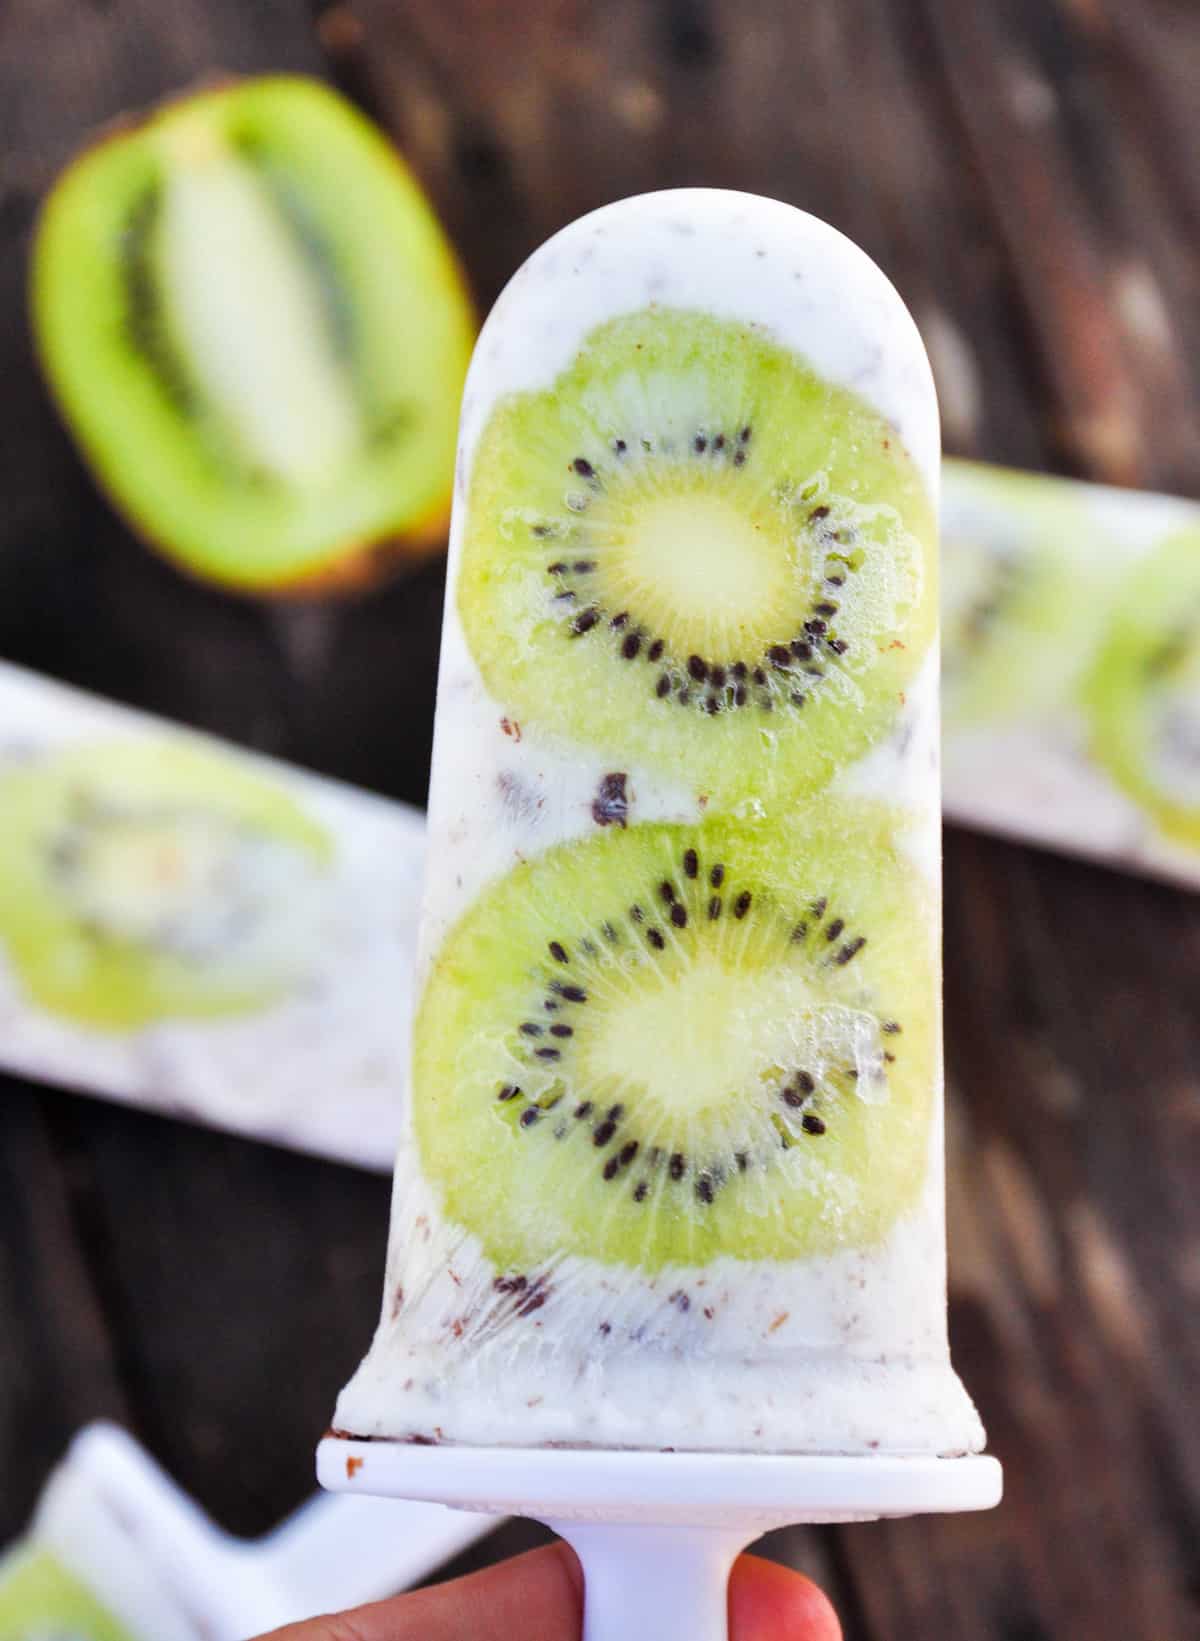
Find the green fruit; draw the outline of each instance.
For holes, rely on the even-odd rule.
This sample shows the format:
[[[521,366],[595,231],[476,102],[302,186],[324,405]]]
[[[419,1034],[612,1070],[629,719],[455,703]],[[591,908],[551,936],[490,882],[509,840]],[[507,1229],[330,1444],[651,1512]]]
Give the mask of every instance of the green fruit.
[[[13,1555],[0,1578],[0,1641],[135,1641],[130,1632],[95,1599],[91,1592],[46,1551],[30,1550]]]
[[[473,334],[472,311],[451,252],[420,188],[382,136],[343,99],[314,81],[271,78],[234,83],[168,104],[89,147],[63,174],[44,207],[33,252],[32,309],[39,350],[62,411],[101,481],[138,530],[186,569],[235,588],[258,591],[366,580],[383,563],[376,547],[411,556],[442,540],[451,491],[458,403]]]
[[[1200,848],[1200,532],[1194,529],[1172,537],[1134,569],[1117,600],[1117,613],[1085,681],[1084,698],[1091,713],[1093,755],[1143,808],[1165,834],[1189,848]]]
[[[458,603],[468,642],[492,694],[521,720],[585,743],[624,766],[641,764],[723,805],[749,799],[771,813],[775,794],[819,787],[886,731],[930,643],[936,620],[935,521],[919,476],[891,426],[852,393],[831,385],[759,329],[693,312],[653,309],[600,325],[552,387],[501,401],[482,434],[471,471]]]
[[[958,462],[946,466],[942,517],[942,710],[949,728],[1043,712],[1065,702],[1088,660],[1089,646],[1108,609],[1109,556],[1079,497],[1078,487],[1061,481]]]
[[[823,805],[787,830],[716,821],[701,827],[647,825],[563,845],[519,868],[479,898],[448,937],[433,966],[415,1022],[413,1120],[425,1172],[441,1188],[447,1218],[474,1233],[499,1269],[521,1274],[571,1254],[647,1271],[719,1257],[787,1259],[870,1244],[916,1199],[926,1174],[932,1097],[937,1077],[938,961],[931,894],[897,850],[891,814]]]
[[[30,997],[43,1008],[93,1026],[121,1031],[166,1018],[200,1018],[252,1011],[279,996],[298,980],[310,951],[312,920],[333,846],[327,834],[288,795],[229,759],[175,742],[139,741],[94,745],[20,765],[0,776],[0,941]]]

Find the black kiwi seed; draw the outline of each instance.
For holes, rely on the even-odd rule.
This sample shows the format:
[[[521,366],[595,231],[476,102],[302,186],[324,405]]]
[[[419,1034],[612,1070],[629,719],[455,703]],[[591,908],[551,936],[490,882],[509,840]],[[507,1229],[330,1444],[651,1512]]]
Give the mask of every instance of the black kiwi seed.
[[[670,693],[671,685],[671,680],[667,674],[662,674],[659,678],[656,687],[656,694],[660,700]]]
[[[803,707],[806,697],[800,691],[792,691],[790,698],[793,704],[798,707]]]
[[[718,888],[723,884],[725,873],[725,869],[723,865],[719,863],[712,867],[710,874],[710,882],[713,888]]]
[[[828,517],[832,511],[829,505],[822,504],[812,510],[808,516],[810,522],[818,522]]]
[[[686,1164],[683,1154],[676,1152],[670,1157],[669,1166],[669,1174],[672,1179],[677,1181],[683,1178]]]
[[[836,654],[841,655],[846,652],[848,645],[845,640],[835,638],[827,641],[828,648]]]
[[[815,1090],[816,1086],[814,1078],[806,1071],[802,1071],[797,1075],[796,1082],[798,1087],[804,1095],[811,1095]]]
[[[609,1143],[616,1131],[616,1124],[610,1119],[604,1119],[596,1128],[593,1133],[593,1144],[600,1149]]]
[[[577,457],[572,464],[574,470],[579,476],[588,479],[595,477],[595,471],[591,463],[582,457]]]
[[[539,1037],[542,1033],[542,1026],[532,1022],[523,1022],[519,1029],[522,1034],[531,1037]]]
[[[812,659],[813,653],[812,645],[806,640],[798,638],[793,640],[790,646],[792,654],[798,659],[806,661]]]
[[[665,880],[660,884],[659,891],[660,895],[663,900],[668,906],[674,903],[676,896],[674,888],[669,880]]]
[[[709,675],[709,681],[712,686],[719,689],[725,685],[727,676],[725,668],[718,665],[711,668]]]
[[[687,924],[688,919],[686,910],[682,904],[676,904],[671,908],[670,917],[671,921],[675,927],[683,929]]]
[[[698,454],[704,452],[707,447],[707,438],[702,434],[697,434],[693,441],[693,448]]]
[[[553,575],[560,575],[566,572],[567,566],[565,562],[561,561],[557,561],[549,565],[547,573]]]
[[[766,685],[767,681],[767,676],[764,670],[760,667],[756,667],[753,672],[752,677],[754,683],[761,687]]]
[[[630,917],[634,922],[639,923],[644,922],[645,914],[643,909],[639,904],[635,903],[630,909]]]
[[[521,1092],[520,1086],[509,1084],[502,1087],[498,1095],[499,1101],[507,1102],[517,1097]]]
[[[881,1029],[886,1034],[892,1035],[900,1033],[902,1028],[898,1022],[894,1021],[888,1021],[883,1024]]]
[[[735,453],[733,459],[734,465],[738,467],[744,465],[746,458],[746,451],[740,447]]]
[[[665,939],[660,930],[654,927],[650,927],[647,932],[647,939],[653,948],[660,951],[665,948]]]
[[[866,937],[858,936],[852,941],[843,946],[837,954],[835,961],[840,965],[844,965],[853,959],[866,943]]]
[[[626,637],[622,645],[622,657],[628,660],[635,659],[641,647],[641,637],[636,633],[632,633]]]
[[[717,435],[713,442],[713,447],[715,451],[719,452],[724,449],[726,442],[726,438],[723,432]]]
[[[602,1171],[603,1178],[607,1181],[612,1180],[619,1170],[619,1159],[615,1156],[609,1158],[606,1162]]]
[[[626,452],[628,447],[626,441],[621,438],[617,438],[613,444],[614,452],[619,456],[623,456]]]
[[[745,917],[752,903],[752,896],[750,891],[744,889],[738,897],[734,905],[734,917],[740,920]]]
[[[686,705],[690,698],[690,692],[685,684],[678,692],[677,699],[681,705]]]
[[[557,995],[569,1002],[582,1003],[587,1000],[587,993],[580,987],[573,985],[565,985],[556,981],[551,988]]]
[[[741,444],[745,444],[750,441],[752,434],[752,429],[750,425],[745,425],[740,432],[739,437]]]
[[[814,636],[821,636],[825,634],[827,630],[825,621],[818,618],[812,618],[804,623],[804,630]]]
[[[789,1107],[796,1108],[800,1107],[804,1101],[804,1097],[798,1089],[789,1085],[783,1088],[781,1092],[783,1100]]]
[[[733,677],[737,680],[744,680],[748,674],[748,669],[745,663],[739,660],[732,665],[730,670]]]
[[[558,1048],[544,1046],[538,1048],[535,1052],[535,1057],[548,1061],[558,1061],[561,1057],[561,1052]]]
[[[634,1202],[643,1202],[648,1194],[649,1187],[646,1181],[640,1181],[632,1193]]]
[[[619,1102],[610,1107],[607,1116],[608,1120],[617,1123],[625,1116],[625,1106]]]
[[[801,1125],[805,1132],[811,1135],[823,1135],[826,1131],[826,1124],[821,1118],[812,1113],[806,1113],[801,1120]]]
[[[651,645],[647,653],[649,660],[655,663],[659,661],[665,649],[665,645],[663,639],[656,639]]]
[[[696,682],[704,682],[707,676],[707,668],[705,662],[700,656],[694,654],[688,657],[687,667],[690,675]]]
[[[708,917],[710,921],[714,921],[718,919],[721,913],[722,905],[722,901],[720,897],[715,895],[710,898],[708,905]]]
[[[590,1101],[583,1101],[574,1111],[574,1117],[578,1119],[584,1119],[590,1115],[593,1109],[593,1103]]]
[[[823,917],[827,908],[827,899],[824,897],[819,897],[811,903],[810,909],[813,916],[819,920]]]
[[[580,635],[585,633],[595,626],[599,619],[599,612],[592,606],[578,615],[572,624],[571,630],[574,635]]]
[[[597,563],[593,560],[579,560],[574,562],[572,568],[575,574],[588,574],[594,571]]]
[[[733,700],[736,706],[740,707],[744,705],[747,699],[747,692],[745,686],[739,683],[735,687]]]
[[[710,693],[705,699],[705,708],[709,715],[714,715],[719,711],[720,705],[718,698]]]
[[[614,629],[621,629],[628,621],[628,611],[621,611],[612,617],[610,621],[610,627]]]
[[[842,933],[845,927],[844,922],[841,918],[835,918],[827,927],[824,932],[826,940],[831,943],[837,939]]]
[[[792,659],[790,649],[786,646],[780,644],[771,646],[767,653],[768,658],[777,669],[782,669],[787,667]]]
[[[639,1148],[639,1142],[635,1140],[631,1140],[624,1145],[619,1155],[620,1162],[623,1167],[628,1166],[637,1155]]]
[[[527,1128],[532,1126],[538,1121],[541,1114],[539,1108],[535,1106],[530,1106],[521,1115],[519,1121],[521,1126]]]
[[[550,1026],[550,1035],[562,1038],[568,1038],[573,1036],[573,1028],[567,1024],[557,1023]]]
[[[689,848],[685,853],[683,859],[684,871],[687,877],[693,879],[697,877],[699,869],[699,859],[696,849]]]
[[[552,956],[560,963],[566,964],[569,960],[567,952],[564,946],[559,941],[551,941],[548,948]]]
[[[714,1199],[715,1192],[712,1177],[706,1173],[702,1173],[697,1179],[695,1190],[696,1196],[702,1203],[711,1204]]]

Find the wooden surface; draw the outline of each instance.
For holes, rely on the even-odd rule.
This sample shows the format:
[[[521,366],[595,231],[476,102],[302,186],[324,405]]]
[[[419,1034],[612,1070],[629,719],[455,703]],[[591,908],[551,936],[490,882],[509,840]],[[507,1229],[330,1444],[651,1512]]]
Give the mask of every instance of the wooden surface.
[[[422,801],[426,779],[442,574],[437,564],[349,609],[283,618],[188,583],[140,549],[94,493],[35,377],[22,310],[26,241],[36,201],[69,153],[96,124],[216,69],[309,71],[333,77],[400,138],[454,233],[483,307],[541,238],[586,208],[647,187],[709,182],[772,193],[812,209],[856,237],[894,279],[922,323],[939,374],[949,448],[981,457],[1200,495],[1200,16],[1194,0],[748,0],[736,6],[601,0],[362,0],[321,10],[293,0],[7,0],[0,22],[0,655],[396,795]],[[854,1641],[1185,1641],[1200,1634],[1200,1021],[1200,898],[953,831],[946,859],[952,1341],[1009,1476],[1006,1504],[991,1516],[779,1534],[769,1548],[824,1580]],[[21,1528],[43,1475],[79,1421],[105,1413],[126,1420],[202,1502],[232,1529],[262,1531],[309,1487],[312,1444],[373,1326],[388,1196],[380,1180],[10,1082],[0,1110],[0,1540]],[[514,1526],[502,1549],[537,1536]]]

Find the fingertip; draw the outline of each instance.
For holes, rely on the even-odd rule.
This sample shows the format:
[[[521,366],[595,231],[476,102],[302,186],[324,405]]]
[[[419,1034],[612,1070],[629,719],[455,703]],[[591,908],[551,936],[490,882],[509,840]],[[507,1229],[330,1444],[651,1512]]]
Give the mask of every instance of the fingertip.
[[[742,1555],[735,1565],[730,1584],[730,1624],[732,1641],[842,1641],[841,1625],[827,1597],[810,1579],[797,1572],[755,1556]]]

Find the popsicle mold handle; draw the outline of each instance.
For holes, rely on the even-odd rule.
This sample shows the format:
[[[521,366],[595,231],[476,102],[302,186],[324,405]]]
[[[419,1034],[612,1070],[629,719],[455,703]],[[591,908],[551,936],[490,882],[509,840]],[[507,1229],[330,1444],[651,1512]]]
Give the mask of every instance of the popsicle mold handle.
[[[293,1621],[335,1608],[350,1607],[395,1594],[424,1578],[496,1526],[495,1518],[455,1511],[438,1504],[353,1496],[320,1496],[308,1502],[270,1534],[247,1548],[253,1553],[256,1569],[278,1593],[281,1615],[275,1624]]]
[[[752,1531],[711,1527],[649,1527],[645,1525],[548,1520],[547,1524],[570,1544],[581,1560],[585,1583],[583,1641],[728,1641],[728,1578],[736,1556],[757,1534]]]

